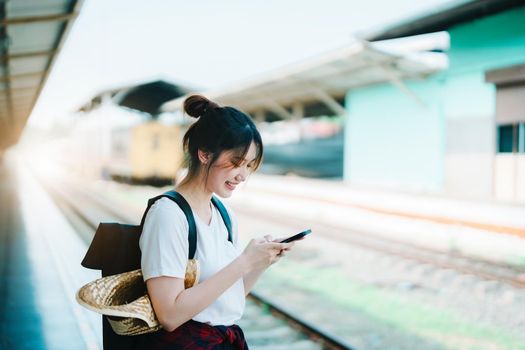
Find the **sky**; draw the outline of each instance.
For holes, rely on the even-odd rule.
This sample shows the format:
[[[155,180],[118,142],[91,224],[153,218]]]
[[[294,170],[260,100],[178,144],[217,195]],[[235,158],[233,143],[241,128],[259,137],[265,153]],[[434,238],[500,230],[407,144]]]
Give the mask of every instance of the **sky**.
[[[202,91],[228,86],[275,69],[349,44],[355,35],[406,19],[451,1],[449,0],[264,0],[85,0],[80,13],[71,30],[29,121],[31,125],[48,125],[52,119],[66,115],[88,101],[99,92],[105,89],[142,83],[160,78]]]

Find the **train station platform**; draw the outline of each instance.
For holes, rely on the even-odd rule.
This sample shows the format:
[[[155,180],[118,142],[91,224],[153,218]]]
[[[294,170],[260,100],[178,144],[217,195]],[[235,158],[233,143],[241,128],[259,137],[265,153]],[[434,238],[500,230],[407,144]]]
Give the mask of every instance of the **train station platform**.
[[[79,265],[85,251],[85,245],[76,234],[54,203],[29,173],[7,161],[0,168],[0,292],[2,302],[0,306],[0,349],[87,349],[92,350],[101,349],[101,320],[97,315],[82,308],[75,302],[75,292],[82,285],[98,277],[97,272],[84,269]]]
[[[85,269],[79,266],[86,247],[54,203],[25,168],[6,161],[0,169],[0,290],[3,302],[0,307],[0,349],[101,349],[101,324],[99,316],[79,306],[74,299],[76,289],[99,276],[98,272]],[[525,224],[524,207],[488,202],[469,201],[436,196],[410,194],[357,188],[340,182],[289,177],[254,174],[228,201],[239,210],[295,217],[306,227],[315,222],[435,249],[464,253],[485,259],[525,266]],[[132,205],[130,198],[137,195],[137,218],[143,209],[144,199],[151,197],[165,189],[137,187],[101,181],[95,184],[83,183],[84,187],[96,194],[101,192],[116,200],[117,196]]]

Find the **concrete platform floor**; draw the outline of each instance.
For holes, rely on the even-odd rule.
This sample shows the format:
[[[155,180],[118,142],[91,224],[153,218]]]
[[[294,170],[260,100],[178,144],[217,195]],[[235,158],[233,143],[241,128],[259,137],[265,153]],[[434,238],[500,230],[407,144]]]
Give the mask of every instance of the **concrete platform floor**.
[[[101,349],[100,329],[101,321],[97,315],[83,310],[74,300],[75,292],[82,284],[97,277],[96,271],[92,273],[81,268],[80,263],[85,247],[51,200],[28,173],[10,163],[0,167],[0,301],[0,349]]]

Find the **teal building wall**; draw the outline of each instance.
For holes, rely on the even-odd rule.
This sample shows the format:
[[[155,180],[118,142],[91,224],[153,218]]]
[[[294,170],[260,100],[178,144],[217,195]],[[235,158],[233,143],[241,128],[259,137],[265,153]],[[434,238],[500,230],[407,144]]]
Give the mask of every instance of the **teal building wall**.
[[[425,103],[423,107],[390,83],[386,83],[350,90],[346,95],[347,122],[345,126],[344,178],[352,183],[458,194],[479,197],[490,197],[492,192],[493,159],[495,152],[495,123],[494,119],[496,92],[495,85],[485,82],[485,71],[525,63],[525,6],[450,28],[449,69],[423,81],[405,81],[406,86]]]
[[[471,118],[489,115],[494,117],[495,107],[495,85],[485,82],[485,73],[491,70],[525,63],[525,6],[519,8],[458,26],[450,29],[450,48],[448,52],[449,62],[449,67],[445,72],[441,73],[445,82],[445,116],[450,119]]]
[[[351,91],[347,96],[346,105],[348,109],[348,118],[345,127],[345,161],[344,173],[353,182],[361,184],[416,189],[437,190],[442,185],[442,166],[443,130],[441,98],[441,81],[436,80],[421,82],[407,82],[407,87],[417,94],[419,101],[408,95],[393,85],[385,84],[371,86]]]
[[[451,41],[449,53],[450,66],[446,73],[450,75],[476,71],[481,72],[492,69],[523,63],[525,59],[525,5],[508,11],[453,27],[449,31]]]

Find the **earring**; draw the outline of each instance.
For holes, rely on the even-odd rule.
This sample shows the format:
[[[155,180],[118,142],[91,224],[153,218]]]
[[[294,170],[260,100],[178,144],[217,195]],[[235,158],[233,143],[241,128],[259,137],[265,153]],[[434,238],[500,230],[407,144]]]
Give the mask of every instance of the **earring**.
[[[208,162],[209,158],[209,154],[206,152],[202,152],[204,151],[199,150],[198,157],[202,164],[206,165]]]

